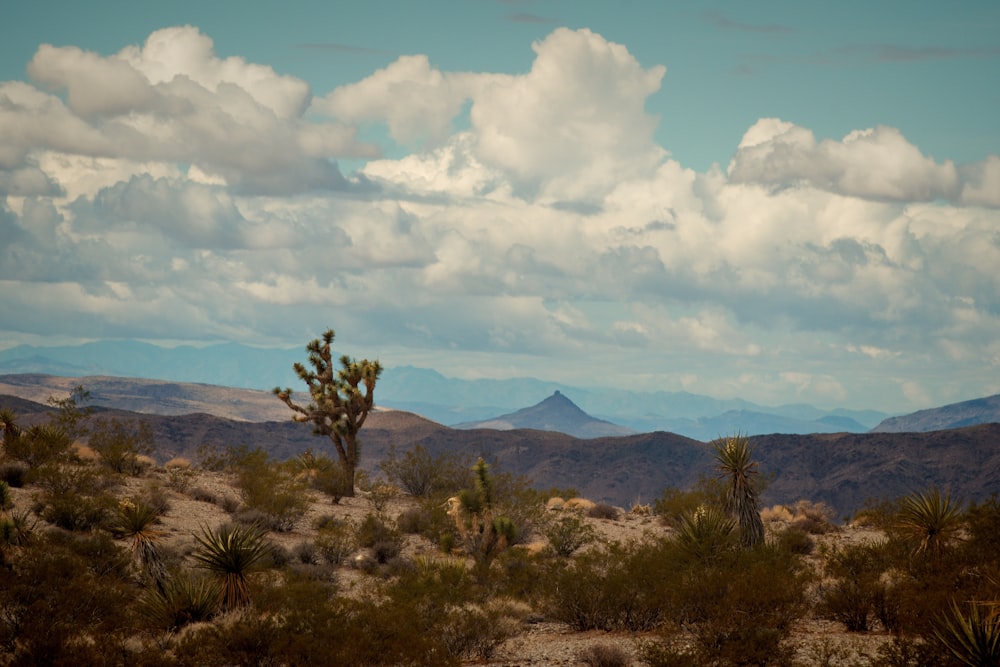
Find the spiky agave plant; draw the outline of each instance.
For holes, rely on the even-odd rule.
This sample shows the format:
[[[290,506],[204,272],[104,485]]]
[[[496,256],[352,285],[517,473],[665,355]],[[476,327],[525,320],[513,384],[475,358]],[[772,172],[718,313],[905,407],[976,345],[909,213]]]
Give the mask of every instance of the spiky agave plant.
[[[114,517],[114,531],[116,535],[128,539],[130,549],[140,568],[154,583],[161,590],[166,573],[158,543],[164,533],[154,527],[159,517],[157,510],[141,498],[127,498],[120,501]]]
[[[193,576],[187,573],[180,573],[166,581],[160,589],[147,591],[140,600],[140,611],[155,627],[173,632],[188,624],[210,620],[219,610],[221,591],[220,584],[201,576]]]
[[[755,478],[758,473],[757,463],[751,460],[752,449],[746,436],[738,434],[715,441],[715,457],[717,469],[726,481],[726,510],[736,521],[739,527],[741,545],[751,547],[764,541],[764,529],[759,510],[758,491],[756,485]]]
[[[220,600],[224,609],[229,610],[247,606],[250,602],[248,575],[266,554],[269,547],[264,539],[265,531],[256,525],[247,526],[225,525],[214,531],[206,527],[202,527],[202,535],[194,535],[200,547],[192,556],[199,566],[209,571],[219,579],[221,586]]]
[[[934,634],[938,641],[961,663],[970,667],[994,667],[1000,664],[1000,616],[994,611],[984,611],[985,604],[972,602],[968,614],[963,613],[957,604],[952,602],[950,612],[939,619],[934,629]]]
[[[940,557],[946,548],[957,539],[962,528],[964,518],[960,507],[952,501],[950,494],[942,494],[938,487],[933,487],[929,492],[916,492],[905,498],[897,516],[895,527],[903,537],[915,545],[915,553],[926,553],[936,559]]]
[[[676,538],[678,545],[689,555],[699,561],[706,562],[712,561],[720,554],[735,544],[733,535],[736,526],[734,521],[717,507],[702,505],[692,512],[680,515]]]

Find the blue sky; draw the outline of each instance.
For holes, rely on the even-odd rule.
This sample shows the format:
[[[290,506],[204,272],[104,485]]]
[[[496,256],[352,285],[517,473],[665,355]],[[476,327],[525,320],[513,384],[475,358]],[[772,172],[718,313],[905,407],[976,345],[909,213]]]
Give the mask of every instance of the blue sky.
[[[0,33],[0,339],[4,345],[118,338],[199,343],[226,340],[258,345],[300,345],[330,324],[347,350],[392,364],[424,365],[456,377],[540,377],[559,381],[747,397],[762,403],[800,402],[902,411],[1000,392],[1000,85],[1000,6],[992,2],[672,3],[481,2],[88,3],[10,3]]]

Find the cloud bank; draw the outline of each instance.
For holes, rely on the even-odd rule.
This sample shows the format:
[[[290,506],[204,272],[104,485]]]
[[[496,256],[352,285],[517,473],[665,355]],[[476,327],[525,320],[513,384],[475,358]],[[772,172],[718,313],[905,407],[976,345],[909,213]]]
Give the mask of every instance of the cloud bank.
[[[857,129],[841,139],[817,139],[809,129],[779,118],[761,118],[747,130],[728,164],[701,173],[682,166],[652,136],[661,120],[644,110],[651,95],[669,94],[665,67],[643,65],[623,46],[587,30],[557,29],[535,45],[533,66],[522,74],[440,71],[421,54],[404,56],[360,81],[317,94],[304,81],[237,57],[219,58],[210,37],[189,26],[162,29],[109,57],[70,46],[41,45],[28,67],[29,81],[0,82],[0,307],[7,336],[216,340],[299,346],[331,323],[349,344],[391,363],[424,363],[450,374],[540,375],[571,382],[696,391],[719,396],[742,394],[762,402],[796,400],[890,409],[1000,389],[1000,227],[1000,156],[961,166],[926,156],[897,129],[885,126]],[[382,126],[402,157],[383,157],[383,148],[359,139],[362,129]],[[356,173],[343,174],[338,161],[363,161]]]

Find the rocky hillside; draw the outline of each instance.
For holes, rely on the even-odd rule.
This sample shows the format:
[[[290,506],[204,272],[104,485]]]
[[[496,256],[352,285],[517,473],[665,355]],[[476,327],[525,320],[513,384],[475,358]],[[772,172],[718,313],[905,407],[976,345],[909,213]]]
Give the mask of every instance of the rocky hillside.
[[[656,499],[666,487],[690,488],[702,477],[714,475],[711,445],[666,432],[583,440],[559,433],[533,430],[452,429],[402,411],[379,411],[372,414],[362,432],[362,467],[374,472],[391,447],[402,452],[419,444],[432,452],[455,452],[473,461],[477,455],[497,462],[502,470],[529,477],[537,488],[573,487],[595,501],[624,506]],[[762,499],[768,504],[791,503],[803,498],[826,502],[842,516],[854,512],[870,498],[896,497],[937,484],[966,500],[985,499],[1000,486],[1000,423],[927,433],[820,434],[756,436],[750,439],[762,472],[771,480]],[[290,458],[310,448],[321,451],[328,446],[326,439],[312,435],[309,427],[289,421],[257,423],[231,420],[205,414],[174,416],[140,414],[106,409],[98,414],[147,421],[153,430],[160,462],[176,456],[195,457],[200,447],[242,445],[264,448],[277,458]],[[49,407],[8,396],[0,396],[0,408],[11,406],[26,423],[42,418]]]
[[[1000,394],[952,404],[936,408],[924,410],[901,416],[887,418],[874,428],[872,432],[924,432],[958,428],[972,425],[988,423],[1000,423]]]

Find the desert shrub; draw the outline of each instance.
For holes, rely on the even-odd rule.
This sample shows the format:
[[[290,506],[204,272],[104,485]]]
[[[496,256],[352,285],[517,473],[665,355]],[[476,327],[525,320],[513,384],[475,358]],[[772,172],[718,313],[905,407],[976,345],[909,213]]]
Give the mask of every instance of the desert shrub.
[[[380,514],[384,513],[388,506],[389,502],[398,495],[399,491],[395,486],[387,483],[375,483],[368,492],[367,498],[375,511]]]
[[[154,450],[152,428],[145,422],[130,424],[116,418],[97,419],[91,424],[88,446],[99,454],[101,464],[118,473],[139,474],[144,467],[140,457],[151,454]]]
[[[13,488],[19,488],[24,486],[27,480],[28,467],[25,463],[14,461],[9,462],[0,462],[0,479],[8,484]]]
[[[699,664],[699,659],[693,649],[685,645],[680,646],[667,638],[666,640],[651,640],[643,642],[639,649],[639,657],[647,667],[688,667]]]
[[[587,516],[594,519],[615,520],[619,519],[619,510],[610,504],[599,503],[587,511]]]
[[[443,642],[449,654],[453,656],[480,661],[489,661],[499,646],[507,639],[516,633],[519,622],[516,617],[508,613],[502,600],[491,600],[482,604],[470,603],[460,606],[449,607],[444,617],[441,630]]]
[[[354,525],[349,522],[339,520],[335,522],[328,522],[319,528],[315,541],[316,548],[320,556],[328,563],[335,566],[343,564],[353,551],[357,548],[356,529]]]
[[[676,527],[682,516],[694,513],[699,507],[708,506],[722,506],[724,502],[725,489],[720,479],[701,477],[696,485],[691,489],[686,491],[673,487],[666,487],[659,498],[653,504],[653,512],[668,526]]]
[[[596,533],[592,526],[581,517],[572,512],[550,518],[544,525],[541,532],[546,537],[553,552],[559,557],[568,557],[582,547],[596,540]]]
[[[423,445],[418,444],[401,455],[393,446],[379,465],[389,481],[399,487],[412,496],[424,498],[468,487],[473,483],[470,474],[471,462],[453,453],[447,452],[432,455]]]
[[[303,564],[315,564],[320,561],[321,555],[319,550],[314,542],[300,542],[290,549],[293,560]]]
[[[403,539],[399,531],[387,524],[383,518],[374,514],[368,514],[357,529],[357,541],[359,546],[371,549],[378,564],[384,564],[401,553],[403,545]]]
[[[267,452],[261,449],[231,448],[229,452],[230,466],[236,477],[235,484],[247,509],[267,516],[266,521],[267,529],[284,532],[291,530],[297,520],[304,512],[308,504],[304,485],[294,479],[292,473],[271,461]]]
[[[4,443],[4,452],[6,457],[24,464],[31,469],[39,468],[44,465],[67,460],[72,443],[72,439],[64,429],[52,424],[38,424],[21,431],[17,437],[5,438]]]
[[[198,487],[191,488],[188,494],[193,500],[214,504],[218,503],[218,497],[212,492],[201,486],[196,486]]]
[[[491,571],[491,577],[488,582],[490,591],[492,595],[525,601],[540,608],[549,592],[546,580],[550,566],[546,555],[532,553],[522,549],[511,549],[500,555]]]
[[[615,544],[581,553],[568,563],[554,563],[545,574],[546,598],[543,605],[550,617],[567,623],[578,631],[595,630],[613,631],[618,630],[643,631],[652,629],[661,623],[672,606],[671,593],[678,560],[677,551],[670,543],[659,542],[624,545]]]
[[[0,640],[4,664],[35,665],[106,664],[109,655],[119,654],[125,639],[136,631],[132,603],[136,593],[128,580],[129,556],[106,535],[81,537],[59,531],[51,531],[17,552],[7,568],[0,568]]]
[[[779,664],[790,659],[790,649],[785,643],[793,622],[803,612],[809,573],[798,557],[773,545],[762,544],[755,547],[724,551],[716,561],[705,564],[690,563],[678,576],[674,622],[682,623],[693,640],[693,649],[698,658],[695,664],[732,665],[754,665]]]
[[[967,538],[961,545],[964,560],[974,567],[999,574],[1000,566],[1000,496],[995,494],[983,502],[971,504],[966,513]],[[1000,592],[995,589],[1000,586],[1000,576],[994,584],[994,598],[1000,598]]]
[[[835,531],[837,527],[833,522],[835,518],[833,510],[822,502],[817,503],[807,500],[800,500],[793,507],[794,511],[792,526],[812,535],[820,535]]]
[[[828,549],[824,554],[824,567],[826,574],[832,581],[820,586],[820,610],[826,617],[844,624],[849,632],[868,632],[871,628],[871,623],[876,617],[880,608],[885,607],[888,590],[882,578],[889,565],[886,543],[866,543]]]
[[[628,653],[618,646],[611,644],[602,643],[592,645],[579,651],[577,655],[578,662],[585,667],[630,667],[632,660]]]
[[[78,531],[88,530],[104,526],[117,504],[117,500],[107,492],[109,481],[92,469],[74,465],[48,464],[37,470],[37,483],[43,491],[39,498],[38,514],[46,521],[64,529]]]
[[[902,498],[867,498],[861,509],[857,511],[852,519],[854,525],[876,528],[888,532],[894,525],[902,503]]]
[[[778,545],[783,549],[799,555],[810,555],[815,551],[816,545],[816,541],[807,531],[795,526],[791,526],[778,532],[775,537]]]
[[[157,516],[162,516],[169,512],[171,508],[170,498],[165,490],[157,484],[152,484],[145,489],[141,496],[143,501],[153,509]]]
[[[235,497],[228,495],[224,495],[216,499],[218,506],[228,513],[233,514],[241,508],[240,501]]]
[[[310,478],[310,486],[330,498],[333,504],[338,504],[342,498],[354,496],[354,480],[338,465],[333,465],[317,472],[315,476]]]

